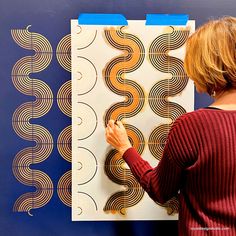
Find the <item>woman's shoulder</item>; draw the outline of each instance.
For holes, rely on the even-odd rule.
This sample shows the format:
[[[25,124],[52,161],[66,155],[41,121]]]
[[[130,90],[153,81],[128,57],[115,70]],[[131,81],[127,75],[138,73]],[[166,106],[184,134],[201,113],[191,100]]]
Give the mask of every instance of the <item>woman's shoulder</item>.
[[[176,119],[176,122],[179,122],[193,119],[197,119],[199,117],[205,116],[206,112],[208,112],[208,109],[204,108],[202,108],[189,112],[187,112],[183,114]]]
[[[217,114],[221,115],[222,114],[236,114],[236,110],[224,110],[219,108],[213,107],[205,107],[189,112],[188,112],[180,116],[179,119],[185,119],[197,117],[214,116],[218,115]]]
[[[194,126],[198,124],[202,124],[205,123],[206,119],[211,119],[211,117],[214,117],[214,113],[215,109],[207,108],[202,108],[189,112],[183,114],[176,119],[174,123],[174,126],[186,126],[186,125],[190,126]]]
[[[202,125],[206,124],[208,125],[212,124],[216,122],[224,122],[226,119],[226,117],[230,117],[230,114],[234,116],[236,120],[236,110],[223,110],[218,108],[210,107],[206,107],[204,108],[200,108],[200,109],[185,113],[176,119],[175,124],[181,124],[183,125],[187,123],[190,125],[198,125],[196,124]]]

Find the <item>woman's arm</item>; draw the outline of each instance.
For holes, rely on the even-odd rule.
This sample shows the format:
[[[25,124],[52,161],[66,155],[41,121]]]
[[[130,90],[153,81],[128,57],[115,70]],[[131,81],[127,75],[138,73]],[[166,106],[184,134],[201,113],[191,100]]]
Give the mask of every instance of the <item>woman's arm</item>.
[[[116,125],[113,120],[110,120],[106,129],[106,138],[107,142],[113,146],[123,157],[126,162],[129,166],[133,174],[144,189],[154,201],[157,201],[161,203],[165,202],[175,195],[176,195],[180,187],[180,182],[182,173],[182,169],[178,166],[175,163],[168,155],[168,145],[166,145],[162,158],[158,165],[153,169],[148,162],[142,159],[142,158],[132,146],[129,141],[125,128],[122,123],[118,121]]]
[[[150,164],[141,157],[134,148],[130,148],[124,153],[123,157],[126,162],[129,166],[133,174],[136,178],[140,184],[153,200],[160,203],[164,203],[171,198],[176,195],[180,187],[182,173],[182,169],[176,165],[173,161],[169,159],[168,155],[164,153],[162,158],[158,165],[154,168],[151,167]]]

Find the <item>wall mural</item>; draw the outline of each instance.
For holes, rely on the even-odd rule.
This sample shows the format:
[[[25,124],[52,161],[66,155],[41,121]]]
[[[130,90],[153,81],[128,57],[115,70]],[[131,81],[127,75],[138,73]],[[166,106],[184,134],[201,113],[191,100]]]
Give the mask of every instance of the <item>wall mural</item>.
[[[21,47],[25,49],[34,51],[34,55],[21,58],[15,64],[12,69],[12,80],[15,87],[19,92],[31,97],[29,100],[32,100],[32,95],[34,101],[28,101],[19,106],[15,111],[12,118],[12,125],[15,132],[18,136],[25,140],[35,142],[35,146],[25,148],[17,153],[14,159],[12,166],[13,173],[16,179],[21,183],[28,186],[37,188],[18,197],[13,207],[13,211],[18,212],[26,212],[33,217],[31,210],[43,207],[49,202],[53,195],[55,187],[50,177],[44,172],[33,167],[49,158],[55,145],[57,145],[58,151],[62,158],[71,163],[71,125],[63,129],[59,135],[56,143],[54,144],[52,136],[46,128],[37,124],[37,119],[49,112],[53,104],[53,93],[49,86],[41,80],[32,78],[31,73],[38,73],[46,69],[51,62],[53,54],[53,50],[49,41],[43,35],[34,32],[30,32],[30,26],[25,29],[15,29],[11,30],[13,40]],[[70,35],[66,35],[59,43],[56,50],[56,56],[59,64],[66,70],[70,72],[71,68],[71,50]],[[66,116],[71,117],[71,80],[69,80],[62,85],[58,91],[56,100],[59,108]],[[66,206],[71,207],[71,170],[68,171],[62,175],[58,182],[56,189],[59,198]]]
[[[105,142],[105,127],[109,119],[121,120],[126,127],[130,140],[139,153],[155,167],[161,157],[168,132],[175,119],[181,115],[194,109],[194,94],[193,83],[189,80],[183,69],[184,45],[188,37],[194,30],[194,21],[188,21],[187,26],[145,26],[145,21],[128,21],[128,26],[94,26],[78,25],[78,20],[71,20],[72,74],[72,220],[170,220],[177,219],[178,205],[177,199],[173,198],[163,205],[152,201],[140,186],[123,160],[115,150]]]
[[[43,36],[37,33],[33,33],[29,31],[29,26],[25,29],[20,29],[12,30],[12,37],[19,46],[28,50],[34,50],[35,54],[32,56],[27,56],[19,59],[13,67],[12,72],[12,80],[14,85],[17,90],[26,95],[35,97],[35,101],[29,101],[19,106],[15,111],[12,118],[12,122],[13,128],[17,135],[26,140],[35,142],[35,146],[32,146],[25,148],[17,153],[14,159],[12,167],[14,175],[18,181],[27,186],[33,186],[37,189],[33,192],[28,192],[20,196],[15,202],[13,209],[18,212],[27,212],[31,215],[30,210],[42,207],[49,202],[53,194],[53,185],[52,181],[48,175],[40,170],[34,169],[33,165],[45,161],[51,154],[53,147],[53,140],[49,131],[42,126],[35,123],[31,123],[30,120],[35,118],[36,119],[45,115],[51,109],[53,102],[53,94],[49,86],[43,81],[29,77],[29,73],[37,73],[43,71],[50,63],[52,59],[52,48],[48,40]]]
[[[174,198],[163,205],[151,201],[140,186],[118,153],[105,143],[104,129],[109,119],[122,120],[126,127],[130,140],[142,156],[151,162],[153,166],[157,164],[161,157],[167,134],[174,120],[183,113],[193,110],[193,85],[189,81],[183,69],[184,44],[194,29],[194,21],[189,21],[186,27],[144,26],[144,21],[129,21],[129,25],[124,27],[93,27],[79,26],[76,21],[72,21],[72,33],[63,37],[58,44],[55,52],[58,63],[67,71],[72,73],[72,83],[73,89],[71,93],[71,80],[66,81],[58,90],[56,100],[59,108],[64,115],[71,118],[71,109],[73,105],[72,125],[63,128],[55,144],[49,131],[37,123],[37,119],[49,112],[53,104],[53,93],[49,86],[41,80],[33,78],[32,73],[39,73],[47,68],[51,63],[53,51],[49,41],[42,35],[38,33],[30,32],[30,27],[23,29],[15,29],[11,31],[13,40],[22,48],[34,51],[34,55],[24,57],[17,61],[12,69],[12,80],[15,87],[21,93],[35,98],[19,106],[15,111],[12,117],[12,126],[18,136],[25,140],[35,142],[35,146],[29,146],[16,153],[12,166],[13,174],[20,183],[30,187],[31,191],[24,193],[16,199],[13,210],[17,212],[26,212],[32,216],[31,210],[43,207],[49,202],[54,193],[55,186],[47,173],[33,167],[49,158],[53,148],[56,144],[59,153],[64,160],[70,163],[73,152],[73,169],[65,172],[58,181],[56,191],[61,202],[72,209],[73,220],[113,220],[142,219],[177,219],[175,214],[178,210],[178,201]],[[71,67],[71,35],[72,37],[72,70]],[[73,204],[71,204],[71,187],[73,194]],[[73,140],[73,149],[70,148]],[[73,129],[73,139],[71,135]],[[71,181],[73,177],[73,187]]]
[[[71,72],[71,35],[69,34],[62,38],[57,47],[56,52],[56,56],[59,63],[66,71]],[[71,117],[71,80],[66,81],[60,88],[57,94],[57,101],[59,109],[63,112],[66,116]],[[57,147],[60,154],[67,162],[71,162],[71,124],[62,130],[58,138],[57,143]],[[63,203],[69,207],[71,207],[71,170],[69,170],[61,177],[58,183],[57,188],[57,192],[60,199]]]

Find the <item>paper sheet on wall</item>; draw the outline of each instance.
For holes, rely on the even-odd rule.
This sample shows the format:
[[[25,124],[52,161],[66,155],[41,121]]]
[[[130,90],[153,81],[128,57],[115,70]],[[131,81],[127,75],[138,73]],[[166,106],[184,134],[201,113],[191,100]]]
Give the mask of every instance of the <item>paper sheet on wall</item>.
[[[179,202],[174,198],[162,206],[151,200],[138,183],[123,160],[114,149],[105,142],[105,127],[109,119],[120,120],[125,124],[130,140],[143,158],[149,162],[153,167],[157,165],[160,159],[168,132],[175,119],[184,113],[194,110],[194,91],[193,84],[188,78],[183,69],[183,61],[185,50],[185,43],[190,34],[194,31],[194,21],[188,21],[187,26],[146,26],[144,21],[128,21],[128,26],[94,26],[78,25],[78,20],[71,20],[72,54],[72,220],[170,220],[177,219],[178,214],[170,214],[177,212]]]

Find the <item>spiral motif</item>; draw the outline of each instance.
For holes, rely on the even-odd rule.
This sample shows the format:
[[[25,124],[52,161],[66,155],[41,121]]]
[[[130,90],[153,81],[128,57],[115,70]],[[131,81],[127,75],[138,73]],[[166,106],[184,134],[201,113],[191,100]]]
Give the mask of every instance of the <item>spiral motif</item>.
[[[72,35],[68,34],[61,39],[57,47],[56,51],[56,55],[58,62],[63,68],[69,72],[71,72],[71,36]],[[71,124],[62,130],[58,137],[57,143],[57,147],[58,151],[62,157],[64,159],[68,162],[71,162],[71,158],[72,154],[71,151],[72,133]],[[71,106],[72,108],[71,99],[71,79],[62,85],[58,91],[57,96],[57,103],[59,108],[66,116],[71,117]],[[60,199],[66,206],[71,207],[71,185],[72,187],[71,178],[71,169],[61,176],[58,182],[57,189],[57,193]]]
[[[51,90],[47,84],[41,80],[29,78],[29,74],[39,72],[45,69],[50,63],[52,59],[52,49],[50,44],[45,37],[37,33],[30,33],[28,27],[25,29],[20,29],[12,30],[11,32],[13,40],[21,47],[30,50],[34,50],[35,54],[32,56],[26,56],[17,61],[12,70],[12,80],[16,89],[25,95],[34,96],[36,100],[29,102],[27,102],[19,106],[13,114],[12,121],[13,128],[17,135],[26,140],[35,142],[35,146],[26,148],[18,152],[14,158],[12,167],[14,175],[18,181],[28,186],[34,186],[36,191],[23,194],[16,201],[12,210],[19,212],[27,212],[31,215],[30,210],[42,207],[49,202],[53,194],[53,184],[49,176],[45,173],[39,170],[31,169],[30,165],[41,163],[47,159],[51,153],[53,148],[53,140],[51,135],[47,129],[40,125],[30,123],[30,119],[42,117],[49,112],[53,103],[53,95]]]
[[[120,50],[124,53],[122,55],[112,59],[105,67],[103,71],[103,74],[106,86],[113,92],[121,96],[126,97],[124,101],[112,105],[105,113],[104,120],[105,126],[110,119],[121,120],[126,117],[133,117],[141,111],[144,105],[145,97],[143,89],[135,82],[125,78],[125,74],[132,72],[139,68],[143,62],[145,54],[144,46],[136,36],[122,32],[123,27],[115,31],[113,28],[105,29],[104,34],[107,42],[115,48]],[[126,208],[136,205],[142,198],[144,194],[144,191],[135,178],[129,169],[125,168],[123,159],[121,157],[115,150],[111,150],[106,156],[105,167],[105,172],[110,180],[120,185],[124,185],[126,189],[125,191],[120,191],[113,194],[107,201],[104,207],[104,211],[115,213],[118,212],[125,216],[126,212]],[[144,148],[144,138],[142,134],[138,129],[131,125],[126,124],[126,128],[131,141],[141,155]]]

